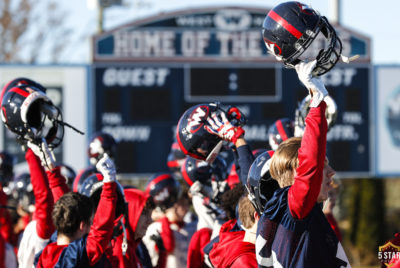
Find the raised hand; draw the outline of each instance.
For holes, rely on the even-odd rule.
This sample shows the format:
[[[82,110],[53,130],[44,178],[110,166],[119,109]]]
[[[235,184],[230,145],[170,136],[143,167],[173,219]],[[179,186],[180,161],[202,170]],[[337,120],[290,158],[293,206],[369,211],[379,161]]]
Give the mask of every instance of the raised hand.
[[[114,163],[107,153],[104,153],[103,157],[100,159],[96,165],[97,170],[104,176],[103,181],[104,183],[108,182],[112,182],[116,180],[116,169]]]
[[[209,116],[207,119],[209,126],[204,127],[208,132],[217,136],[224,140],[231,142],[236,143],[237,139],[242,136],[245,132],[242,127],[238,126],[238,127],[233,126],[227,119],[225,113],[221,111],[222,112],[216,113],[212,113],[211,118]]]
[[[328,95],[328,91],[326,89],[321,77],[317,76],[316,77],[312,75],[312,72],[315,67],[318,61],[316,60],[309,62],[304,62],[302,61],[294,66],[298,75],[299,80],[304,84],[309,91],[312,101],[311,99],[310,107],[317,107],[324,98]]]
[[[49,148],[45,138],[41,138],[41,142],[27,141],[27,145],[34,153],[34,154],[40,158],[42,166],[50,170],[54,169],[56,165],[55,164],[56,159],[51,149]]]

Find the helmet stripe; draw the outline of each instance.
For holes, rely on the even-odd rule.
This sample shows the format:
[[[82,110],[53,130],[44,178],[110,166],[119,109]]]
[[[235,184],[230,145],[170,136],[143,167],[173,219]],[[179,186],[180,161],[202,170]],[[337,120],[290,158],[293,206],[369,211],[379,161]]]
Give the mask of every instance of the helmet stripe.
[[[164,174],[162,175],[161,175],[153,180],[147,185],[146,189],[146,193],[149,193],[152,187],[156,184],[163,180],[171,178],[172,177],[168,174]]]
[[[10,88],[10,92],[14,92],[24,97],[27,97],[30,93],[21,89],[17,87],[15,87],[11,89]]]
[[[278,120],[276,123],[276,125],[278,132],[280,135],[282,139],[282,141],[284,141],[288,139],[288,137],[286,133],[285,129],[282,123],[282,120]]]
[[[272,9],[268,14],[268,16],[284,28],[295,37],[298,39],[302,36],[302,33],[293,26],[287,21],[275,12]]]

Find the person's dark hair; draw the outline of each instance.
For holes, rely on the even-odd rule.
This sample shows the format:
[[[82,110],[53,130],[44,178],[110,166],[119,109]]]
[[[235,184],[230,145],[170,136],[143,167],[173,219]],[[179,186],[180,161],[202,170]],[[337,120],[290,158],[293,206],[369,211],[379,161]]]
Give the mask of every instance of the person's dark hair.
[[[144,214],[148,212],[152,213],[152,210],[154,210],[156,206],[153,200],[153,198],[148,198],[146,201],[145,205],[142,211],[142,214]]]
[[[240,183],[238,183],[230,190],[222,194],[220,206],[224,211],[228,220],[235,219],[236,217],[236,208],[238,203],[240,199],[245,193],[245,187]]]
[[[92,202],[88,197],[78,193],[70,192],[63,195],[56,203],[53,210],[52,214],[52,218],[58,233],[63,234],[69,237],[73,236],[79,228],[81,222],[85,222],[86,224],[90,224],[91,217],[94,212],[94,208]]]

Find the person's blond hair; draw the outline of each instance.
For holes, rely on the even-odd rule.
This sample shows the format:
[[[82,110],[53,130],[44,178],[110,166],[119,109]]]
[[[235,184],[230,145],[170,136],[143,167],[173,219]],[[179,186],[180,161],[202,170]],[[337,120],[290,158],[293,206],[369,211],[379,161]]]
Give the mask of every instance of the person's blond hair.
[[[256,211],[254,207],[250,201],[247,196],[243,196],[239,201],[239,205],[238,210],[239,214],[239,218],[245,228],[249,229],[253,226],[255,222],[254,213]]]
[[[298,165],[298,151],[301,145],[301,138],[297,137],[293,137],[286,140],[281,143],[275,152],[271,160],[270,171],[270,176],[274,179],[279,183],[280,187],[284,187],[292,185],[294,181],[294,172]]]

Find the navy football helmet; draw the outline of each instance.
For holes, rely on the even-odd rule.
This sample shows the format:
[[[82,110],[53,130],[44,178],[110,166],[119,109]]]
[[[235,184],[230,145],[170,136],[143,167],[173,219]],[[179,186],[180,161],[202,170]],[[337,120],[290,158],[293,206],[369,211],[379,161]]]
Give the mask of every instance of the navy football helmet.
[[[281,142],[282,142],[294,136],[294,121],[288,118],[281,118],[276,121],[270,126],[268,131],[269,143],[272,149],[272,150],[276,150]]]
[[[209,164],[208,162],[193,158],[188,156],[183,164],[181,169],[182,175],[184,179],[190,187],[195,181],[200,181],[200,183],[210,186],[213,178],[217,181],[224,181],[227,177],[227,167],[226,163],[222,157],[218,156],[216,158],[212,164]]]
[[[305,52],[310,53],[308,49],[319,33],[322,33],[325,40],[325,47],[319,50],[311,60],[317,59],[317,64],[313,72],[314,75],[321,75],[333,68],[340,58],[342,51],[342,45],[341,41],[337,35],[335,29],[331,26],[326,17],[319,15],[315,10],[303,3],[292,1],[288,1],[280,4],[274,7],[267,15],[263,23],[263,28],[262,33],[265,44],[269,52],[273,55],[287,67],[292,68],[305,56]]]
[[[181,168],[182,165],[186,157],[186,156],[182,151],[179,146],[179,145],[176,141],[172,143],[170,153],[168,154],[167,161],[167,165],[171,172],[180,172]]]
[[[221,139],[217,136],[209,133],[203,126],[210,124],[206,121],[210,114],[219,110],[218,105],[214,104],[201,104],[192,107],[185,111],[178,122],[176,134],[177,141],[184,154],[200,160],[205,160],[209,154],[219,142]]]
[[[248,191],[248,197],[254,206],[259,215],[262,215],[265,206],[269,199],[272,197],[275,190],[279,189],[279,183],[271,177],[269,171],[270,161],[274,151],[268,151],[259,155],[253,162],[249,170],[246,187]]]
[[[107,133],[103,132],[100,131],[93,134],[90,140],[88,150],[88,154],[90,162],[92,165],[96,165],[99,160],[103,157],[104,153],[107,153],[113,159],[116,155],[116,150],[117,144],[113,136]]]
[[[13,185],[11,193],[12,198],[17,201],[18,205],[20,205],[24,211],[31,213],[33,213],[35,209],[35,199],[31,182],[30,174],[26,173],[22,173],[15,177],[13,181]]]
[[[97,208],[102,190],[103,184],[103,177],[100,173],[96,173],[89,176],[83,183],[80,189],[79,193],[88,196],[93,202],[96,208]],[[115,214],[115,219],[121,218],[125,213],[126,207],[126,203],[125,199],[124,190],[120,183],[116,181],[117,187],[117,197],[118,195]]]
[[[208,132],[203,126],[209,125],[207,119],[212,113],[225,112],[227,119],[234,126],[243,126],[247,120],[243,113],[235,106],[229,106],[226,112],[219,105],[219,103],[211,103],[209,104],[201,104],[193,106],[184,112],[178,123],[176,133],[176,138],[179,145],[184,154],[200,160],[206,160],[210,155],[210,153],[217,154],[219,150],[215,150],[220,141],[223,141],[219,137]],[[222,143],[219,148],[220,150],[222,148]]]
[[[61,112],[51,101],[43,91],[35,87],[28,85],[21,85],[8,89],[5,93],[2,99],[1,108],[1,116],[2,120],[8,129],[16,134],[23,139],[33,141],[45,138],[50,148],[57,147],[62,141],[64,133],[64,124]]]
[[[179,198],[181,194],[181,187],[179,183],[171,174],[167,173],[157,173],[150,177],[148,181],[146,186],[145,191],[150,194],[153,198],[155,205],[164,211],[169,208],[173,206]]]
[[[27,85],[32,86],[46,93],[46,88],[44,87],[40,84],[30,79],[22,77],[18,77],[20,78],[16,78],[10,81],[4,86],[0,95],[0,102],[1,104],[4,95],[7,91],[14,87],[17,87],[23,85]]]
[[[68,165],[63,163],[59,165],[61,173],[66,179],[67,180],[67,184],[72,190],[73,183],[76,176],[76,173],[74,169]]]

